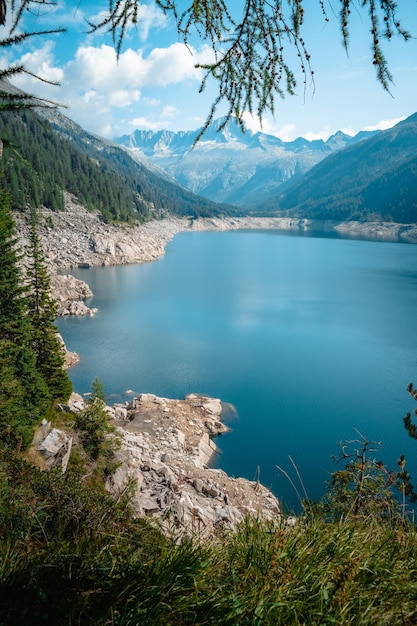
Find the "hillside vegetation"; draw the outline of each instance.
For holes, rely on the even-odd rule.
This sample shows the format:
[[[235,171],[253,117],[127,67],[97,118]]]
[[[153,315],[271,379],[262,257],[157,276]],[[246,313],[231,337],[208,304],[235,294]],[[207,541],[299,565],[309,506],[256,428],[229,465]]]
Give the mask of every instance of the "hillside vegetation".
[[[56,111],[51,122],[30,111],[19,113],[5,111],[0,115],[0,137],[4,140],[5,148],[2,164],[3,177],[2,184],[11,194],[13,209],[23,209],[28,205],[35,207],[42,205],[55,211],[64,210],[63,190],[69,192],[90,210],[98,210],[105,221],[116,220],[124,221],[145,220],[162,217],[166,214],[202,216],[209,216],[221,213],[220,207],[214,203],[193,194],[159,176],[132,160],[126,152],[108,142],[96,139]]]
[[[366,493],[367,502],[354,512],[359,486],[346,480],[346,470],[331,489],[330,498],[343,485],[343,513],[327,501],[313,509],[309,504],[293,526],[282,519],[267,523],[254,518],[248,520],[234,532],[220,533],[210,541],[178,536],[173,527],[171,536],[165,536],[147,520],[133,517],[129,504],[129,490],[117,501],[107,496],[101,484],[87,479],[85,466],[73,462],[64,476],[60,471],[42,472],[11,450],[2,446],[0,461],[0,623],[17,625],[56,624],[146,626],[209,625],[313,625],[325,624],[378,626],[382,624],[411,626],[417,619],[417,536],[414,526],[402,518],[392,499],[381,490]]]
[[[276,214],[317,219],[350,220],[383,220],[407,224],[417,222],[417,113],[390,129],[382,132],[362,142],[339,151],[328,157],[310,170],[294,183],[288,182],[280,193],[257,207],[256,214]]]
[[[113,626],[248,625],[411,625],[417,622],[417,535],[406,511],[406,500],[416,498],[402,456],[394,473],[374,458],[373,444],[360,438],[349,447],[342,447],[341,468],[333,474],[325,497],[319,503],[304,502],[304,513],[295,521],[282,515],[268,522],[253,517],[227,533],[220,523],[210,540],[180,535],[173,524],[168,535],[147,519],[134,517],[129,499],[137,486],[129,482],[116,500],[106,493],[105,482],[117,468],[114,453],[118,445],[117,434],[109,423],[104,406],[104,391],[97,380],[85,408],[76,414],[61,408],[72,388],[62,369],[62,354],[51,319],[54,313],[44,261],[36,231],[36,217],[32,217],[30,262],[27,274],[22,276],[8,193],[0,192],[0,355],[0,624],[19,626],[52,624]],[[74,438],[66,472],[59,466],[46,471],[32,442],[33,434],[44,418]],[[410,414],[404,419],[408,432],[417,439],[416,427]],[[417,395],[411,383],[407,390],[415,400]]]

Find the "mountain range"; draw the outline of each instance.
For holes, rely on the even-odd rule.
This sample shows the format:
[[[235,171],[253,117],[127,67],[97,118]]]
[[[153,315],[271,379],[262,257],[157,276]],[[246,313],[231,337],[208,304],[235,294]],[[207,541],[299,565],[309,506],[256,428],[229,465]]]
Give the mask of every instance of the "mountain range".
[[[103,220],[142,221],[170,214],[193,216],[235,215],[282,216],[316,219],[349,220],[388,220],[403,224],[417,223],[417,113],[388,130],[371,133],[361,132],[353,138],[339,131],[326,141],[299,138],[289,143],[263,133],[243,132],[234,120],[225,125],[221,119],[212,123],[200,141],[195,145],[200,130],[175,133],[168,131],[137,131],[114,142],[90,134],[56,109],[40,109],[37,113],[44,120],[39,122],[36,113],[3,111],[0,117],[0,137],[5,148],[1,163],[3,187],[10,191],[14,209],[43,205],[56,210],[64,209],[63,191],[70,192],[89,209],[100,210]]]
[[[356,145],[347,147],[333,154],[315,166],[298,181],[289,181],[279,193],[266,202],[257,206],[258,215],[275,214],[320,219],[345,220],[381,220],[407,224],[417,222],[417,113],[388,129]]]
[[[315,165],[336,151],[363,141],[375,133],[363,131],[352,137],[340,131],[330,137],[327,141],[319,140],[309,141],[301,137],[291,142],[285,142],[278,138],[261,132],[243,131],[234,119],[224,125],[225,119],[218,119],[211,124],[196,145],[196,140],[201,130],[182,132],[137,130],[130,134],[115,139],[116,143],[125,147],[136,160],[150,167],[154,166],[191,191],[216,202],[232,204],[245,210],[252,208],[276,194],[285,182],[299,179]]]

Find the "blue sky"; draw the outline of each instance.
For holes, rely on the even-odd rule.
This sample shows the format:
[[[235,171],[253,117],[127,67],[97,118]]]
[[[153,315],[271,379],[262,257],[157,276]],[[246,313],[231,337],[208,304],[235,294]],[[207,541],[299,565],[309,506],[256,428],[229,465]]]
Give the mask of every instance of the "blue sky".
[[[202,73],[193,65],[211,59],[211,50],[205,41],[193,40],[192,54],[179,40],[173,23],[149,0],[141,2],[138,26],[128,31],[118,64],[109,37],[105,35],[87,35],[85,19],[99,15],[107,6],[107,1],[93,2],[86,0],[65,3],[58,0],[58,7],[40,8],[40,15],[27,15],[27,29],[66,25],[69,32],[52,37],[39,37],[17,49],[9,49],[0,61],[4,65],[13,60],[23,61],[29,70],[61,83],[61,87],[52,87],[21,76],[15,83],[33,93],[67,105],[63,112],[91,132],[111,138],[140,129],[190,130],[199,128],[204,122],[216,93],[215,85],[209,85],[202,94],[198,93]],[[309,0],[305,5],[306,18],[304,36],[315,75],[315,87],[308,85],[304,95],[300,76],[298,95],[277,100],[275,117],[265,116],[263,131],[290,141],[300,135],[309,138],[326,138],[338,130],[354,134],[363,129],[386,128],[417,111],[417,38],[404,43],[398,36],[383,45],[394,80],[390,96],[376,81],[366,17],[362,10],[352,11],[351,41],[348,57],[342,46],[337,18],[332,9],[340,4],[337,0],[326,0],[330,22],[323,22],[318,0]],[[417,35],[417,3],[413,0],[399,0],[399,15],[404,26]],[[249,128],[259,129],[259,121],[247,118]]]

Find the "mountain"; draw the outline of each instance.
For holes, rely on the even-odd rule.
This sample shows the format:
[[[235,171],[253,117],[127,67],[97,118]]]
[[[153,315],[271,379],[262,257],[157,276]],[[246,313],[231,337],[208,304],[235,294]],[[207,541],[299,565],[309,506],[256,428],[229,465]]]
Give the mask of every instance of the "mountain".
[[[373,218],[402,223],[417,223],[417,112],[392,128],[381,132],[357,144],[336,152],[319,163],[297,181],[288,183],[278,194],[268,201],[258,205],[255,210],[256,214],[282,214],[307,218],[346,220],[369,219]]]
[[[104,220],[141,221],[162,216],[168,213],[179,215],[206,216],[219,215],[225,211],[220,206],[204,198],[199,197],[134,160],[123,148],[88,133],[55,109],[40,109],[37,114],[32,111],[15,112],[5,111],[0,114],[0,135],[6,147],[1,164],[3,186],[10,191],[14,209],[24,209],[28,203],[33,206],[43,205],[56,210],[64,209],[63,191],[71,192],[89,209],[99,209]]]
[[[225,202],[246,209],[274,195],[286,181],[298,178],[327,156],[338,150],[361,141],[372,134],[362,132],[353,138],[339,131],[325,142],[321,140],[311,141],[301,138],[288,142],[261,132],[243,131],[233,118],[222,129],[225,119],[218,119],[210,125],[198,143],[194,145],[201,129],[184,132],[135,130],[132,134],[115,139],[116,143],[127,148],[137,161],[147,164],[151,163],[167,173],[180,184],[193,192],[217,202]]]

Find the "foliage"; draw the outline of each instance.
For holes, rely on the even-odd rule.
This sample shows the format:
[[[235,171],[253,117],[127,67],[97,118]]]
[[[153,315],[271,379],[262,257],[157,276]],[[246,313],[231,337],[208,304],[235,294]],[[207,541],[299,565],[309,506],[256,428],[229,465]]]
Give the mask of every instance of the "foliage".
[[[413,422],[409,411],[404,418],[404,425],[410,437],[417,440],[417,426]],[[410,383],[407,388],[408,393],[417,401],[417,390],[414,388],[413,383]],[[414,411],[414,414],[417,418],[417,407]]]
[[[89,484],[87,488],[74,473],[41,472],[8,450],[1,448],[0,463],[0,623],[19,624],[41,624],[46,617],[54,624],[89,623],[105,623],[104,615],[110,618],[112,604],[116,602],[118,592],[124,581],[126,571],[136,566],[139,574],[149,561],[157,558],[164,541],[160,533],[142,521],[133,519],[127,497],[121,497],[117,502],[105,494],[104,490]]]
[[[21,28],[22,19],[25,13],[38,3],[36,0],[24,0],[20,2],[15,0],[2,0],[0,7],[0,26],[7,27],[7,34],[0,39],[0,48],[8,48],[22,43],[35,37],[52,35],[64,32],[65,28],[56,28],[44,30],[38,30],[29,32]],[[53,85],[58,85],[58,83],[40,77],[27,70],[23,64],[19,63],[14,63],[0,69],[0,111],[15,111],[23,109],[30,109],[36,107],[52,107],[56,106],[53,102],[16,90],[11,90],[5,87],[5,82],[17,75],[24,74],[34,77],[43,82]],[[55,1],[42,0],[42,4],[45,6],[55,6]]]
[[[227,106],[226,123],[234,114],[241,124],[244,111],[252,112],[262,118],[267,111],[274,113],[276,98],[295,93],[297,85],[295,75],[299,71],[303,78],[304,92],[310,82],[314,85],[314,76],[307,44],[303,35],[305,13],[313,10],[302,0],[294,0],[270,2],[266,0],[248,0],[240,7],[226,0],[194,0],[187,5],[177,0],[156,0],[157,6],[174,17],[179,35],[187,45],[196,36],[209,43],[213,52],[214,61],[199,65],[205,71],[200,90],[204,90],[209,79],[215,80],[219,93],[212,104],[205,128],[210,124],[219,105],[224,102]],[[405,41],[411,36],[402,26],[398,14],[397,2],[390,0],[379,2],[368,0],[358,3],[353,0],[343,0],[337,17],[341,30],[343,45],[348,51],[351,13],[353,8],[368,22],[373,60],[378,80],[386,91],[393,81],[387,62],[382,43],[398,33]],[[120,54],[127,28],[138,21],[140,0],[109,0],[108,11],[103,14],[97,23],[90,23],[90,32],[107,31],[112,33],[116,54]],[[7,10],[11,9],[13,14],[12,27],[7,36],[0,40],[0,47],[12,46],[34,36],[57,33],[64,29],[32,32],[17,32],[24,12],[39,4],[36,0],[3,0],[1,22],[5,26]],[[11,94],[0,88],[0,102],[3,109],[33,106],[33,97],[28,94]],[[23,65],[12,65],[0,71],[0,79],[9,78],[18,73],[27,72]],[[328,12],[324,0],[316,0],[315,10],[321,10],[324,24],[335,13],[331,7]]]
[[[18,144],[21,158],[17,158],[15,153],[5,150],[2,167],[5,187],[10,190],[14,209],[24,210],[27,204],[35,208],[43,205],[55,211],[64,210],[63,190],[73,193],[89,209],[99,210],[110,219],[118,217],[126,221],[147,216],[146,208],[138,201],[132,188],[123,184],[121,177],[84,155],[67,141],[61,141],[46,122],[41,122],[34,113],[23,112],[18,113],[3,113],[0,119],[0,136],[9,137]]]
[[[37,367],[36,354],[32,346],[33,330],[29,315],[29,302],[19,264],[19,256],[16,250],[16,238],[8,194],[0,189],[0,344],[2,379],[0,385],[0,439],[14,445],[19,442],[25,446],[31,442],[32,429],[44,415],[50,403],[50,397],[47,385]]]
[[[141,221],[160,217],[167,213],[182,215],[210,216],[220,212],[219,206],[195,195],[149,171],[142,165],[136,162],[122,149],[98,140],[73,123],[71,130],[65,130],[55,121],[60,119],[57,113],[51,123],[37,117],[34,112],[8,113],[0,115],[0,136],[12,138],[19,146],[19,156],[11,149],[5,149],[2,163],[4,188],[10,191],[13,209],[23,210],[28,204],[33,208],[43,205],[55,211],[64,210],[63,190],[72,193],[87,209],[99,211],[106,222],[113,220],[128,222]]]
[[[117,501],[106,495],[101,487],[83,484],[76,474],[47,473],[38,471],[9,450],[0,451],[0,623],[23,624],[85,624],[129,626],[175,626],[182,624],[263,625],[338,624],[342,625],[413,624],[417,618],[415,599],[417,591],[417,537],[414,527],[406,523],[394,527],[381,517],[367,520],[347,518],[342,522],[324,520],[320,515],[301,517],[293,527],[281,519],[269,523],[252,518],[219,540],[202,542],[197,539],[164,538],[158,529],[133,516],[128,503],[128,494]]]
[[[64,353],[58,335],[58,331],[54,323],[57,316],[57,302],[52,298],[49,274],[47,270],[39,237],[37,231],[37,217],[36,212],[32,210],[30,233],[29,265],[27,273],[30,282],[29,303],[29,312],[31,323],[31,333],[32,343],[36,356],[36,367],[46,382],[51,396],[55,400],[68,400],[72,390],[72,384],[64,368]]]
[[[193,0],[183,10],[183,4],[175,0],[157,0],[156,4],[176,19],[178,33],[187,44],[195,35],[208,42],[213,51],[214,59],[211,63],[196,65],[206,71],[199,91],[203,91],[209,79],[214,79],[218,87],[218,95],[213,103],[202,134],[214,118],[218,106],[225,101],[228,107],[224,124],[234,115],[242,125],[244,111],[252,112],[262,118],[267,111],[274,113],[276,96],[293,95],[297,86],[295,75],[297,71],[302,72],[304,92],[309,81],[314,82],[314,76],[307,44],[304,39],[303,32],[305,13],[312,11],[311,4],[300,0],[269,2],[265,0],[247,0],[239,8],[226,0]],[[411,36],[402,26],[398,16],[397,2],[368,0],[358,3],[353,0],[343,0],[338,16],[344,48],[349,49],[349,40],[351,9],[361,13],[368,22],[375,69],[378,80],[386,91],[393,81],[381,43],[396,34],[400,34],[406,41]],[[109,1],[109,11],[99,23],[90,25],[92,32],[105,28],[112,33],[117,54],[120,53],[127,26],[137,21],[140,0],[122,0],[118,2]],[[320,6],[324,22],[328,22],[333,13],[333,9],[327,11],[324,0],[316,0],[316,6]]]
[[[393,488],[398,478],[400,490],[405,477],[397,477],[396,472],[390,472],[380,460],[376,459],[374,455],[381,447],[380,443],[369,441],[358,432],[358,438],[344,443],[339,443],[340,453],[336,459],[336,463],[345,462],[344,468],[333,472],[328,486],[327,493],[319,505],[325,516],[333,520],[358,519],[366,520],[385,519],[393,524],[398,523],[400,517],[399,504],[393,493]]]
[[[96,464],[95,470],[101,480],[104,476],[112,473],[117,468],[117,462],[115,461],[114,452],[119,445],[120,439],[115,433],[115,428],[110,424],[108,416],[105,410],[105,396],[103,387],[99,379],[95,378],[92,384],[92,390],[91,395],[84,409],[77,414],[74,424],[74,428],[79,432],[81,443],[90,460]]]

